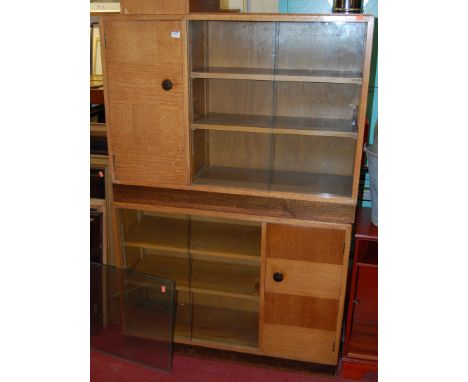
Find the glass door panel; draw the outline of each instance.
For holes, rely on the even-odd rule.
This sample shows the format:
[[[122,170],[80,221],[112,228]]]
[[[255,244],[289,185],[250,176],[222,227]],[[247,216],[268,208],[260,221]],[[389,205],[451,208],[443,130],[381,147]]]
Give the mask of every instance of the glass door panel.
[[[362,87],[366,29],[366,23],[324,22],[278,22],[276,31],[277,41],[274,93],[275,105],[275,115],[272,130],[273,135],[272,150],[272,174],[270,187],[271,191],[279,191],[351,197],[358,130],[358,116]]]
[[[189,228],[189,216],[183,215],[155,213],[144,211],[120,209],[122,254],[126,268],[150,275],[174,280],[177,284],[177,309],[175,329],[176,335],[186,338],[190,338],[190,321],[191,315],[190,310],[191,306],[188,292],[190,288]]]
[[[91,263],[91,299],[90,317],[91,321],[91,348],[160,369],[171,370],[172,364],[174,316],[175,283],[172,281],[100,264]]]
[[[273,89],[275,34],[275,23],[264,22],[190,21],[191,88],[192,172],[192,183],[197,184],[241,188],[268,189],[271,169],[271,128],[273,120]]]
[[[339,22],[278,22],[278,45],[275,75],[291,75],[315,77],[316,82],[322,77],[324,81],[335,80],[356,83],[362,82],[362,71],[364,59],[367,23]]]
[[[212,341],[226,344],[258,348],[259,303],[261,224],[234,220],[199,217],[192,217],[191,221],[190,242],[190,252],[192,260],[192,277],[191,284],[193,309],[192,328],[192,339],[200,341]]]

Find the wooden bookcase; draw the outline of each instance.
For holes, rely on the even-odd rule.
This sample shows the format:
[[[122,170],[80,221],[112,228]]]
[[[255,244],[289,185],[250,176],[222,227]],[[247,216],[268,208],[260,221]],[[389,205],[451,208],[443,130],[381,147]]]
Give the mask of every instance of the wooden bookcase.
[[[114,199],[112,210],[116,265],[176,281],[178,299],[174,341],[211,347],[333,365],[338,363],[351,234],[357,195],[362,150],[373,24],[371,16],[234,14],[222,13],[192,13],[185,15],[108,15],[100,21],[107,124]]]

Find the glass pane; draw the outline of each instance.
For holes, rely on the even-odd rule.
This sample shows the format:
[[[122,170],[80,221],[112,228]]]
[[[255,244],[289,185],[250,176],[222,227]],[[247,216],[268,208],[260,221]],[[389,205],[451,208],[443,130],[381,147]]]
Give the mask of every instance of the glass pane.
[[[267,190],[269,186],[271,165],[271,134],[228,131],[206,130],[197,130],[192,133],[195,142],[206,141],[205,145],[195,149],[194,162],[197,166],[193,179],[193,184],[222,186],[226,187],[260,189]]]
[[[275,22],[266,22],[190,21],[191,89],[192,112],[191,117],[192,141],[192,180],[194,184],[241,188],[268,189],[271,169],[271,149],[272,143],[270,131],[273,121],[274,100],[273,93],[273,79],[275,55]]]
[[[339,22],[305,22],[301,23],[291,22],[279,22],[278,27],[278,42],[277,59],[275,74],[300,75],[306,75],[330,78],[336,77],[341,78],[361,78],[364,59],[366,31],[367,23]]]
[[[277,58],[275,66],[275,82],[274,86],[275,108],[275,119],[272,127],[273,139],[272,148],[273,160],[270,190],[279,191],[348,197],[352,196],[352,188],[358,129],[358,113],[362,88],[366,30],[366,23],[324,22],[278,22],[277,27]]]
[[[235,75],[250,75],[272,74],[274,66],[275,32],[275,23],[269,22],[240,22],[218,21],[191,21],[190,26],[191,70],[198,75],[205,73],[224,76]]]
[[[354,167],[355,143],[354,139],[332,137],[289,135],[279,134],[275,136],[275,151],[271,190],[278,191],[305,193],[350,197],[352,192],[352,176]]]
[[[190,250],[192,261],[192,305],[193,309],[192,328],[192,339],[199,341],[211,341],[234,345],[258,348],[259,302],[261,227],[259,223],[232,220],[201,217],[191,217]]]
[[[122,252],[126,268],[143,273],[176,281],[177,285],[177,308],[175,328],[175,337],[190,338],[191,314],[191,305],[189,292],[190,286],[189,232],[189,219],[188,215],[165,214],[134,210],[121,209],[120,214],[122,245]]]
[[[105,265],[91,263],[91,306],[90,310],[91,326],[91,348],[134,361],[163,370],[171,370],[172,364],[173,341],[175,282]]]

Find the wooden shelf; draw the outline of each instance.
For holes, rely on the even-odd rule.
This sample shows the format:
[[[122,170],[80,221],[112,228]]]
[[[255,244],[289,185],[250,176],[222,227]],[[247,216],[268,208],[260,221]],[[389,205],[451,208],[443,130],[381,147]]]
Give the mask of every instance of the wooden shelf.
[[[294,117],[284,117],[278,116],[275,118],[267,116],[251,115],[210,113],[206,116],[197,120],[191,124],[191,129],[199,129],[225,131],[233,131],[272,134],[284,134],[314,136],[330,136],[357,139],[357,134],[356,127],[352,126],[351,120],[343,119],[308,118]]]
[[[253,80],[264,81],[295,82],[337,83],[362,85],[362,74],[357,72],[341,71],[315,70],[296,70],[280,69],[242,68],[214,67],[198,70],[194,70],[191,74],[192,79],[202,78],[213,79]]]
[[[274,80],[274,74],[273,69],[247,68],[240,68],[218,67],[213,67],[205,69],[197,70],[192,71],[191,76],[192,79],[200,78],[217,79],[230,79],[249,80],[272,81]]]
[[[189,228],[189,220],[152,216],[143,216],[140,221],[134,224],[124,236],[123,245],[133,247],[167,251],[171,253],[188,254],[190,248],[190,255],[195,258],[209,256],[248,262],[259,263],[260,259],[260,251],[261,229],[260,225],[245,225],[197,220],[191,219]]]
[[[146,253],[138,263],[131,268],[132,270],[176,281],[176,286],[177,290],[212,295],[230,297],[242,299],[255,300],[259,300],[259,282],[260,274],[259,265],[232,264],[228,264],[221,262],[192,260],[191,265],[191,269],[189,269],[189,258],[173,257],[161,255],[154,253]]]
[[[326,194],[340,196],[350,196],[352,189],[352,176],[344,176],[319,174],[300,172],[276,171],[262,170],[243,168],[215,167],[205,167],[196,176],[192,182],[197,185],[208,185],[239,188],[249,188],[265,190],[312,194]]]

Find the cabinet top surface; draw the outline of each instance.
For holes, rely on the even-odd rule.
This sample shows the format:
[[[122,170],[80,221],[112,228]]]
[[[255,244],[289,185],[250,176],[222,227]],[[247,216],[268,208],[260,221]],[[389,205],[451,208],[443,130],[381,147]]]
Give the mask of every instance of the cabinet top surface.
[[[370,15],[352,15],[330,14],[280,14],[276,13],[272,14],[262,13],[242,13],[222,12],[200,13],[199,12],[183,15],[130,15],[114,14],[102,15],[101,17],[105,19],[147,20],[208,20],[231,21],[269,21],[273,22],[278,21],[303,22],[369,22],[373,21],[374,17]]]

